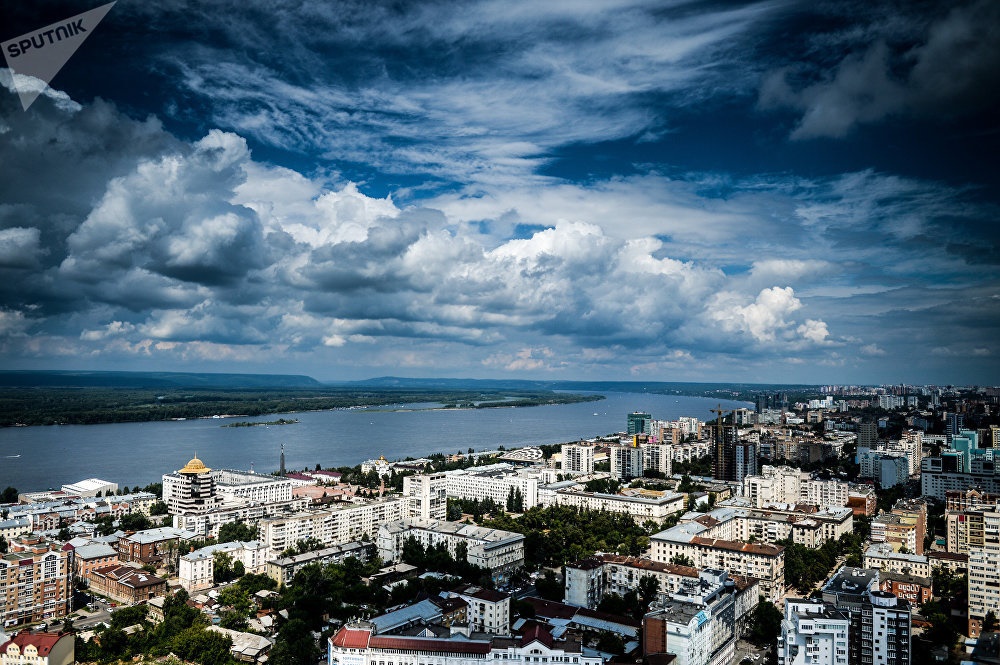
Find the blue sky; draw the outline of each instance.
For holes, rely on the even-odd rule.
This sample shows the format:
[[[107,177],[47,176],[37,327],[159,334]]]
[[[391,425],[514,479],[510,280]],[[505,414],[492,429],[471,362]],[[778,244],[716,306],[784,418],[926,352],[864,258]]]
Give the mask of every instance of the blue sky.
[[[1000,311],[998,196],[1000,6],[993,2],[413,2],[119,2],[28,112],[21,110],[8,69],[0,72],[0,361],[7,368],[135,369],[304,373],[327,381],[384,375],[702,381],[997,384]],[[44,2],[5,7],[3,41],[91,8],[97,3]]]

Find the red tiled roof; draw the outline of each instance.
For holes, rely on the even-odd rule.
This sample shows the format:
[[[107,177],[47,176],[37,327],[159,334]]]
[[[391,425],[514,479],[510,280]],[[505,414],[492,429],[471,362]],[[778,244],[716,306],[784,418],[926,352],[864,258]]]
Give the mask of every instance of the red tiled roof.
[[[728,540],[707,538],[698,536],[694,536],[691,540],[691,544],[702,545],[715,548],[725,549],[769,556],[776,556],[784,550],[784,546],[765,544],[754,544]]]
[[[371,632],[367,630],[357,629],[342,627],[332,639],[332,643],[336,646],[344,648],[367,648],[371,636]]]
[[[536,616],[553,619],[571,619],[576,613],[579,608],[531,596],[524,599],[533,606]]]
[[[550,649],[553,644],[553,638],[550,632],[539,623],[533,621],[527,623],[522,633],[520,646],[524,647],[534,641],[540,642]]]
[[[34,645],[38,651],[38,655],[42,657],[48,656],[51,650],[58,642],[61,638],[69,636],[58,633],[37,633],[33,634],[26,631],[23,631],[0,646],[0,653],[5,653],[9,645],[13,643],[17,645],[23,655],[25,648],[29,645]]]
[[[491,645],[488,641],[456,640],[383,635],[383,636],[371,636],[368,647],[375,649],[396,649],[412,651],[447,653],[478,654],[483,655],[490,653]]]

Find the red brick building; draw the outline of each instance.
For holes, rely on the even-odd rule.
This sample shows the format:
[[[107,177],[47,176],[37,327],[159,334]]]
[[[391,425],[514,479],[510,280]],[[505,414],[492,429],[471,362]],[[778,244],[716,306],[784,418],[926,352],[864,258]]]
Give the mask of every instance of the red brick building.
[[[142,602],[167,593],[167,581],[143,570],[129,566],[109,566],[92,571],[88,577],[91,590],[120,602],[130,604]]]

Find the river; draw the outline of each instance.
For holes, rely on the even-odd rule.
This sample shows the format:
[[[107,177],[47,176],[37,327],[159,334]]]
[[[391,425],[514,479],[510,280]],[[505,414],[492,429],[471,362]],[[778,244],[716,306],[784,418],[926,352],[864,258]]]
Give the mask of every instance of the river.
[[[43,490],[94,477],[130,486],[144,486],[179,468],[196,454],[211,468],[250,469],[267,474],[278,468],[281,444],[285,446],[286,470],[351,465],[382,454],[390,460],[409,456],[418,457],[437,452],[479,451],[565,442],[625,430],[627,413],[642,410],[663,421],[689,415],[704,420],[713,418],[710,410],[721,402],[724,408],[751,407],[748,403],[684,396],[608,392],[604,401],[533,407],[482,409],[430,409],[423,405],[318,411],[265,416],[258,418],[204,419],[182,421],[9,428],[0,429],[0,489],[11,485],[23,492]],[[280,418],[300,420],[297,424],[277,426],[221,427],[229,421],[272,421]]]

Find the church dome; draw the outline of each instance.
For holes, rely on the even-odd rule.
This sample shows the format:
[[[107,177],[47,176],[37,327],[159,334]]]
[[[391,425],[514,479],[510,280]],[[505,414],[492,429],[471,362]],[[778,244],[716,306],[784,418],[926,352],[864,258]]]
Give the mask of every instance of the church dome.
[[[178,471],[178,473],[185,474],[198,474],[210,472],[212,470],[206,466],[199,458],[195,457],[188,462],[186,466]]]

